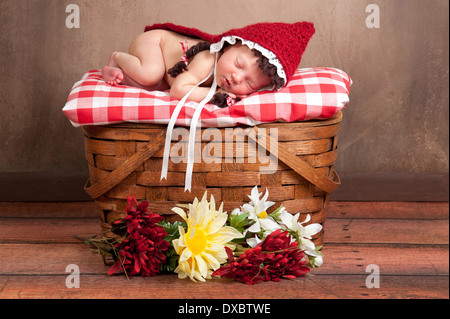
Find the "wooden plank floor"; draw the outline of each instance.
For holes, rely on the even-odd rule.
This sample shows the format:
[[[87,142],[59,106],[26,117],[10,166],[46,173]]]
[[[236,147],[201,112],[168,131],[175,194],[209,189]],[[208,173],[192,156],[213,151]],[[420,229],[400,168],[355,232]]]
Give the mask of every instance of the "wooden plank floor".
[[[205,283],[194,283],[189,280],[180,280],[174,275],[163,275],[150,278],[132,277],[129,281],[123,276],[106,276],[108,268],[104,266],[99,256],[89,252],[89,248],[75,239],[73,235],[90,235],[99,231],[97,209],[93,203],[89,202],[57,203],[0,203],[0,298],[139,298],[204,299],[217,298],[275,299],[310,298],[320,299],[381,298],[386,299],[449,298],[449,203],[369,202],[331,202],[325,228],[324,265],[319,269],[312,270],[312,275],[294,281],[284,280],[278,283],[270,282],[249,286],[241,283],[218,279],[209,280]],[[66,266],[75,263],[80,269],[80,288],[66,288]],[[377,265],[380,275],[379,288],[368,288],[365,283],[371,273],[366,271],[368,265]]]

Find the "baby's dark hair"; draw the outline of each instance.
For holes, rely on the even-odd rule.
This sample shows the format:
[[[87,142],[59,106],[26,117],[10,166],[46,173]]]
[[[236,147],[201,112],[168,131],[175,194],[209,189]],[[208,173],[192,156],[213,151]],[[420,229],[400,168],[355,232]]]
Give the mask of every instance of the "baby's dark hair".
[[[271,80],[271,83],[275,89],[279,89],[284,86],[284,80],[278,76],[276,66],[272,65],[267,58],[262,55],[262,53],[257,50],[253,49],[251,50],[258,59],[257,62],[259,67],[262,71],[264,75],[268,76]],[[186,52],[186,58],[189,59],[193,57],[198,53],[210,49],[210,42],[201,42],[196,45],[190,48]],[[220,107],[228,107],[227,99],[229,96],[225,93],[216,93],[213,97],[210,103],[217,105]],[[181,73],[187,70],[187,64],[183,61],[181,61],[176,64],[172,68],[167,71],[169,75],[174,78],[178,76]],[[224,49],[231,44],[225,43],[222,49]],[[237,98],[236,102],[241,99]]]
[[[189,59],[193,57],[198,53],[210,49],[210,43],[208,42],[201,42],[196,45],[190,48],[186,51],[186,58]],[[187,66],[185,62],[181,61],[176,64],[170,69],[168,70],[168,74],[173,78],[177,77],[181,72],[187,71]]]
[[[263,74],[267,76],[271,79],[271,83],[276,90],[281,89],[284,85],[284,79],[278,76],[277,69],[276,65],[271,64],[267,58],[263,56],[261,52],[255,49],[252,49],[252,51],[257,58],[258,56],[258,58],[257,62],[259,67],[263,72]]]

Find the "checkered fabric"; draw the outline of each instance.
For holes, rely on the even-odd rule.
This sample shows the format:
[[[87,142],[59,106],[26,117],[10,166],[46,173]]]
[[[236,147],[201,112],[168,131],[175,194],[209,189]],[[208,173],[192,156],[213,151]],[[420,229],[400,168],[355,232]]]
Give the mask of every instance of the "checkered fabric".
[[[314,119],[325,119],[330,117],[346,106],[349,101],[349,91],[352,81],[346,73],[338,69],[317,67],[297,69],[289,84],[277,92],[271,91],[264,91],[253,93],[230,107],[220,108],[212,104],[207,104],[201,113],[200,122],[202,127],[231,127],[239,125],[253,126],[263,123],[304,121]],[[99,70],[93,70],[86,73],[72,88],[63,112],[75,127],[86,125],[103,125],[123,122],[167,124],[177,104],[178,100],[171,99],[168,91],[150,91],[122,85],[112,86],[105,83]],[[182,109],[175,124],[179,126],[189,126],[193,114],[198,103],[194,102],[187,102]]]

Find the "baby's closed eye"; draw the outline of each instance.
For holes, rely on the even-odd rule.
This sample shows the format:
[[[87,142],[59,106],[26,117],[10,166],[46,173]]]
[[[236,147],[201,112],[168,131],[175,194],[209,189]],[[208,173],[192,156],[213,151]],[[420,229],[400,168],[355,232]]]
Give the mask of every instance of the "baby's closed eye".
[[[246,82],[248,87],[253,91],[256,91],[257,90],[255,85],[253,81],[251,80],[247,80]]]
[[[239,60],[239,57],[237,57],[235,61],[235,64],[238,69],[242,69],[243,68],[243,64],[242,61]]]

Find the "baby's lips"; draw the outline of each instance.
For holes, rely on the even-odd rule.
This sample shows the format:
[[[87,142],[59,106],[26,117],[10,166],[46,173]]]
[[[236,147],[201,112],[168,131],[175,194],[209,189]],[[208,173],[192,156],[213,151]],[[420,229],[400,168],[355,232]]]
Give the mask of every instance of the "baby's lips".
[[[229,80],[225,77],[223,77],[222,80],[222,84],[225,89],[230,90],[231,86],[231,84]]]

